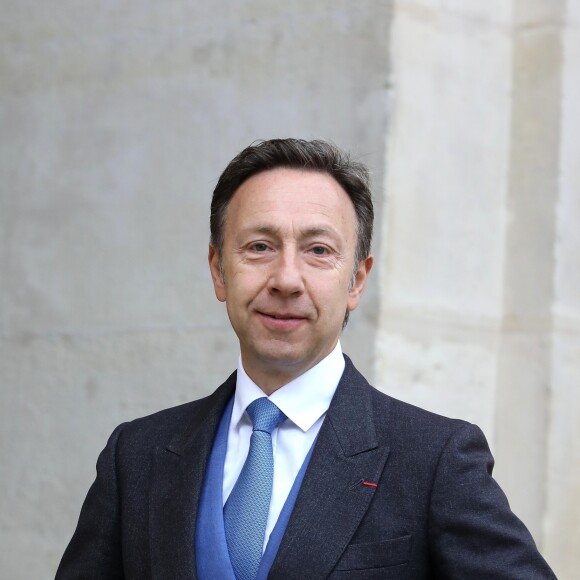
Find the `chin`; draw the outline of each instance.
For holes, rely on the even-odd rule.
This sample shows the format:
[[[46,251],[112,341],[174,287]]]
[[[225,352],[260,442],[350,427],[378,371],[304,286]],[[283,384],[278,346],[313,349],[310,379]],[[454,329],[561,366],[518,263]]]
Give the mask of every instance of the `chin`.
[[[260,358],[265,366],[269,366],[275,368],[284,368],[298,366],[305,363],[307,356],[307,352],[301,352],[296,349],[290,347],[285,349],[264,349],[260,354]]]

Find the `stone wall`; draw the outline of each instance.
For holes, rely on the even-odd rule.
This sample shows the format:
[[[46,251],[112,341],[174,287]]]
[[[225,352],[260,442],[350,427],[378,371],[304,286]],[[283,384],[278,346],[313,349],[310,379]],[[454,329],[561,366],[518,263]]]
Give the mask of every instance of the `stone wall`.
[[[16,580],[51,577],[75,525],[80,505],[93,478],[96,456],[117,423],[211,392],[234,368],[238,351],[222,305],[214,299],[206,263],[210,195],[220,171],[233,155],[254,139],[281,136],[323,137],[348,149],[372,167],[377,195],[376,265],[364,303],[351,319],[342,344],[358,365],[384,391],[437,412],[470,420],[483,427],[498,461],[497,477],[561,580],[576,577],[580,536],[580,267],[580,0],[372,0],[274,3],[267,0],[196,2],[59,2],[58,7],[35,0],[4,5],[0,29],[0,395],[0,542],[0,576]]]
[[[484,429],[497,461],[496,475],[516,513],[525,521],[559,578],[574,579],[580,562],[576,548],[580,539],[580,400],[577,387],[580,374],[580,162],[580,2],[576,0],[526,0],[482,2],[399,0],[394,3],[392,35],[392,93],[387,165],[387,204],[383,219],[380,325],[376,363],[377,384],[386,391],[423,407],[476,422]]]
[[[238,350],[223,307],[214,297],[206,262],[210,194],[222,168],[238,151],[256,139],[283,136],[323,137],[351,150],[372,166],[378,184],[384,179],[390,2],[308,1],[282,2],[220,0],[205,2],[131,0],[120,2],[63,1],[55,4],[34,0],[4,3],[0,25],[1,227],[0,282],[1,479],[0,576],[12,580],[51,577],[73,531],[82,501],[94,476],[94,463],[110,432],[120,422],[207,394],[216,388],[236,366]],[[350,324],[344,345],[371,374],[377,279],[364,306]]]
[[[580,0],[567,0],[562,15],[561,44],[562,48],[559,158],[558,163],[558,194],[555,207],[555,232],[553,277],[552,334],[550,364],[550,402],[548,419],[547,466],[544,524],[544,544],[546,556],[553,560],[561,579],[576,578],[580,565],[580,460],[580,214]]]

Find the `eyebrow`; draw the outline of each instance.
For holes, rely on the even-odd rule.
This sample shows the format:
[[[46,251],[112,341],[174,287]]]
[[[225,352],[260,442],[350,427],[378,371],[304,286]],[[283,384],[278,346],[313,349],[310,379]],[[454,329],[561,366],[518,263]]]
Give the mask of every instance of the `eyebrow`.
[[[325,226],[312,226],[300,230],[301,237],[306,238],[327,235],[336,238],[342,237],[333,228]],[[240,233],[254,233],[268,235],[280,235],[281,231],[281,228],[266,224],[258,224],[258,225],[240,229]]]

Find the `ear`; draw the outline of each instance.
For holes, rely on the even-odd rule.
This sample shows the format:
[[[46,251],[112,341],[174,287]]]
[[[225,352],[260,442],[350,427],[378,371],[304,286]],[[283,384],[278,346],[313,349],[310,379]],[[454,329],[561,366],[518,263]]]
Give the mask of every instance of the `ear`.
[[[225,285],[220,268],[220,264],[219,255],[217,250],[210,242],[209,246],[208,257],[208,261],[213,283],[216,297],[221,302],[225,302],[226,298],[226,290]]]
[[[349,290],[347,305],[347,310],[350,311],[354,310],[358,305],[361,299],[366,283],[367,279],[372,267],[374,260],[373,256],[368,256],[365,260],[361,261],[356,271],[354,278],[354,282]]]

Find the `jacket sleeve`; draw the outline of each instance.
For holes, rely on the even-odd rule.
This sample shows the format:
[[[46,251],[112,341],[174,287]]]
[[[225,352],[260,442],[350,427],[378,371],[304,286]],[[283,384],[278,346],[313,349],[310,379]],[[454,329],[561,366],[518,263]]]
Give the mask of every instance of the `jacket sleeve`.
[[[431,556],[437,578],[455,579],[476,578],[487,578],[517,580],[555,579],[556,577],[538,551],[531,535],[524,525],[511,511],[505,495],[491,475],[494,461],[484,435],[477,426],[466,424],[449,438],[440,456],[431,494],[429,521]]]
[[[124,578],[122,563],[120,511],[116,464],[117,448],[119,437],[124,425],[120,425],[111,435],[105,448],[101,453],[97,462],[97,476],[88,493],[83,505],[75,532],[63,556],[56,574],[56,580],[86,580],[107,578],[113,580]]]

